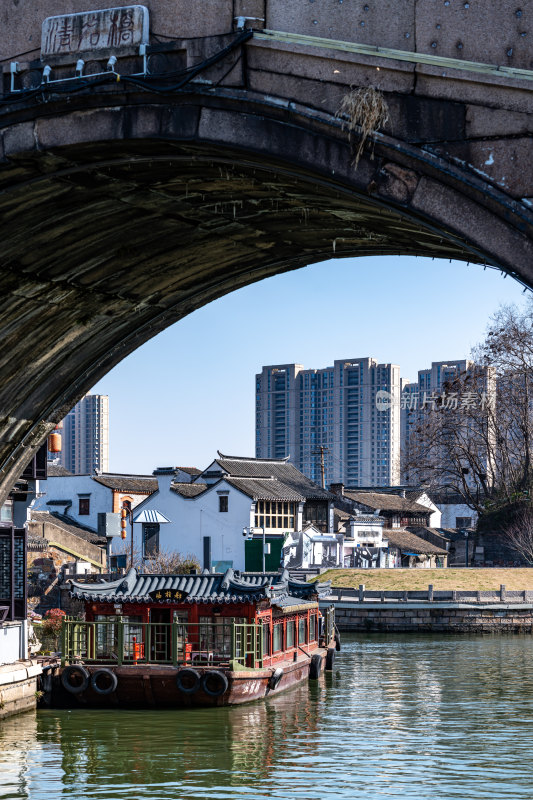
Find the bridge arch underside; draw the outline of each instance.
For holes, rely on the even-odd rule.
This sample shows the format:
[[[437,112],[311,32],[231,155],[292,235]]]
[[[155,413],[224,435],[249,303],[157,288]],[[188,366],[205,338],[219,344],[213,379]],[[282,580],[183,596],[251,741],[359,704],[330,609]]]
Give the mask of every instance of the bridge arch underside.
[[[192,95],[177,102],[146,102],[146,96],[126,104],[92,99],[93,108],[49,104],[25,116],[21,109],[2,130],[3,161],[0,165],[1,294],[0,325],[0,485],[4,494],[51,428],[93,384],[124,357],[164,328],[216,298],[259,279],[329,258],[381,254],[414,254],[493,264],[533,286],[532,247],[526,210],[478,177],[393,139],[378,135],[354,171],[351,145],[338,123],[274,107],[249,107],[221,97]]]

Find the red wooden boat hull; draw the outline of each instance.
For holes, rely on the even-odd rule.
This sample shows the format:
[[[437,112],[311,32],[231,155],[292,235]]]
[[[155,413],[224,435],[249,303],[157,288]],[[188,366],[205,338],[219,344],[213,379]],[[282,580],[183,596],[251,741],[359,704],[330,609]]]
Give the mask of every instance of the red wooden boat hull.
[[[84,666],[90,676],[103,668],[112,671],[117,679],[116,689],[108,694],[102,695],[95,691],[90,684],[84,691],[73,693],[66,690],[61,683],[61,675],[65,668],[59,668],[54,675],[52,698],[52,705],[104,708],[114,707],[135,708],[148,708],[211,707],[242,704],[276,695],[308,679],[310,670],[310,658],[303,655],[296,661],[281,661],[270,667],[235,671],[221,667],[195,667],[200,676],[215,670],[224,674],[228,682],[228,689],[214,698],[200,687],[192,693],[185,693],[178,688],[177,679],[180,668],[168,665],[143,664],[118,666],[106,664]],[[276,686],[272,688],[272,676],[276,668],[284,671]],[[327,651],[323,648],[317,648],[311,655],[321,655],[323,670]]]

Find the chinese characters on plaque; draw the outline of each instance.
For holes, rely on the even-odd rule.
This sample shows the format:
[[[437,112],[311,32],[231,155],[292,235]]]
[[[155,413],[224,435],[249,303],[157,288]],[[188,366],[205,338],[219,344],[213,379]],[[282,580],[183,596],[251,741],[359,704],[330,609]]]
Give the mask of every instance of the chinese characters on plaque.
[[[66,55],[100,50],[106,51],[135,46],[148,43],[149,19],[147,7],[140,5],[121,7],[68,15],[55,16],[45,19],[42,27],[41,58]]]
[[[188,592],[180,590],[172,589],[163,589],[159,590],[154,590],[149,593],[151,599],[159,601],[170,602],[179,602],[184,600],[188,596]]]

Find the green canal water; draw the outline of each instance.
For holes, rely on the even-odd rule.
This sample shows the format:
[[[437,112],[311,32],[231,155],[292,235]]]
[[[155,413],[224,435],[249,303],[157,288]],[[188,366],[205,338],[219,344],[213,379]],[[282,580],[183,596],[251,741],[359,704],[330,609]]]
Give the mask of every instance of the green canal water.
[[[533,637],[482,638],[375,636],[344,636],[333,674],[325,676],[318,684],[305,684],[268,701],[235,708],[192,711],[38,711],[0,722],[0,798],[134,800],[179,798],[215,800],[261,798],[300,798],[304,800],[394,798],[416,800],[533,798]]]

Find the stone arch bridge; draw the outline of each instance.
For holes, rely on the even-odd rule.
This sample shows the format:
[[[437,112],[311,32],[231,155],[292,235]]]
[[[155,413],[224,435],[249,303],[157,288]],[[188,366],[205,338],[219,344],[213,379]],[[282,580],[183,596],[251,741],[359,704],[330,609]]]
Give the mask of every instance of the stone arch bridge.
[[[531,138],[533,122],[533,10],[530,3],[497,0],[269,0],[145,0],[142,8],[117,0],[107,6],[100,0],[4,0],[0,14],[1,97],[0,102],[0,342],[0,485],[4,494],[51,428],[100,377],[140,344],[203,304],[250,282],[336,255],[407,254],[445,257],[492,265],[533,287],[533,192]],[[378,89],[388,105],[389,120],[368,139],[356,170],[352,162],[359,129],[349,137],[336,111],[351,86]]]

